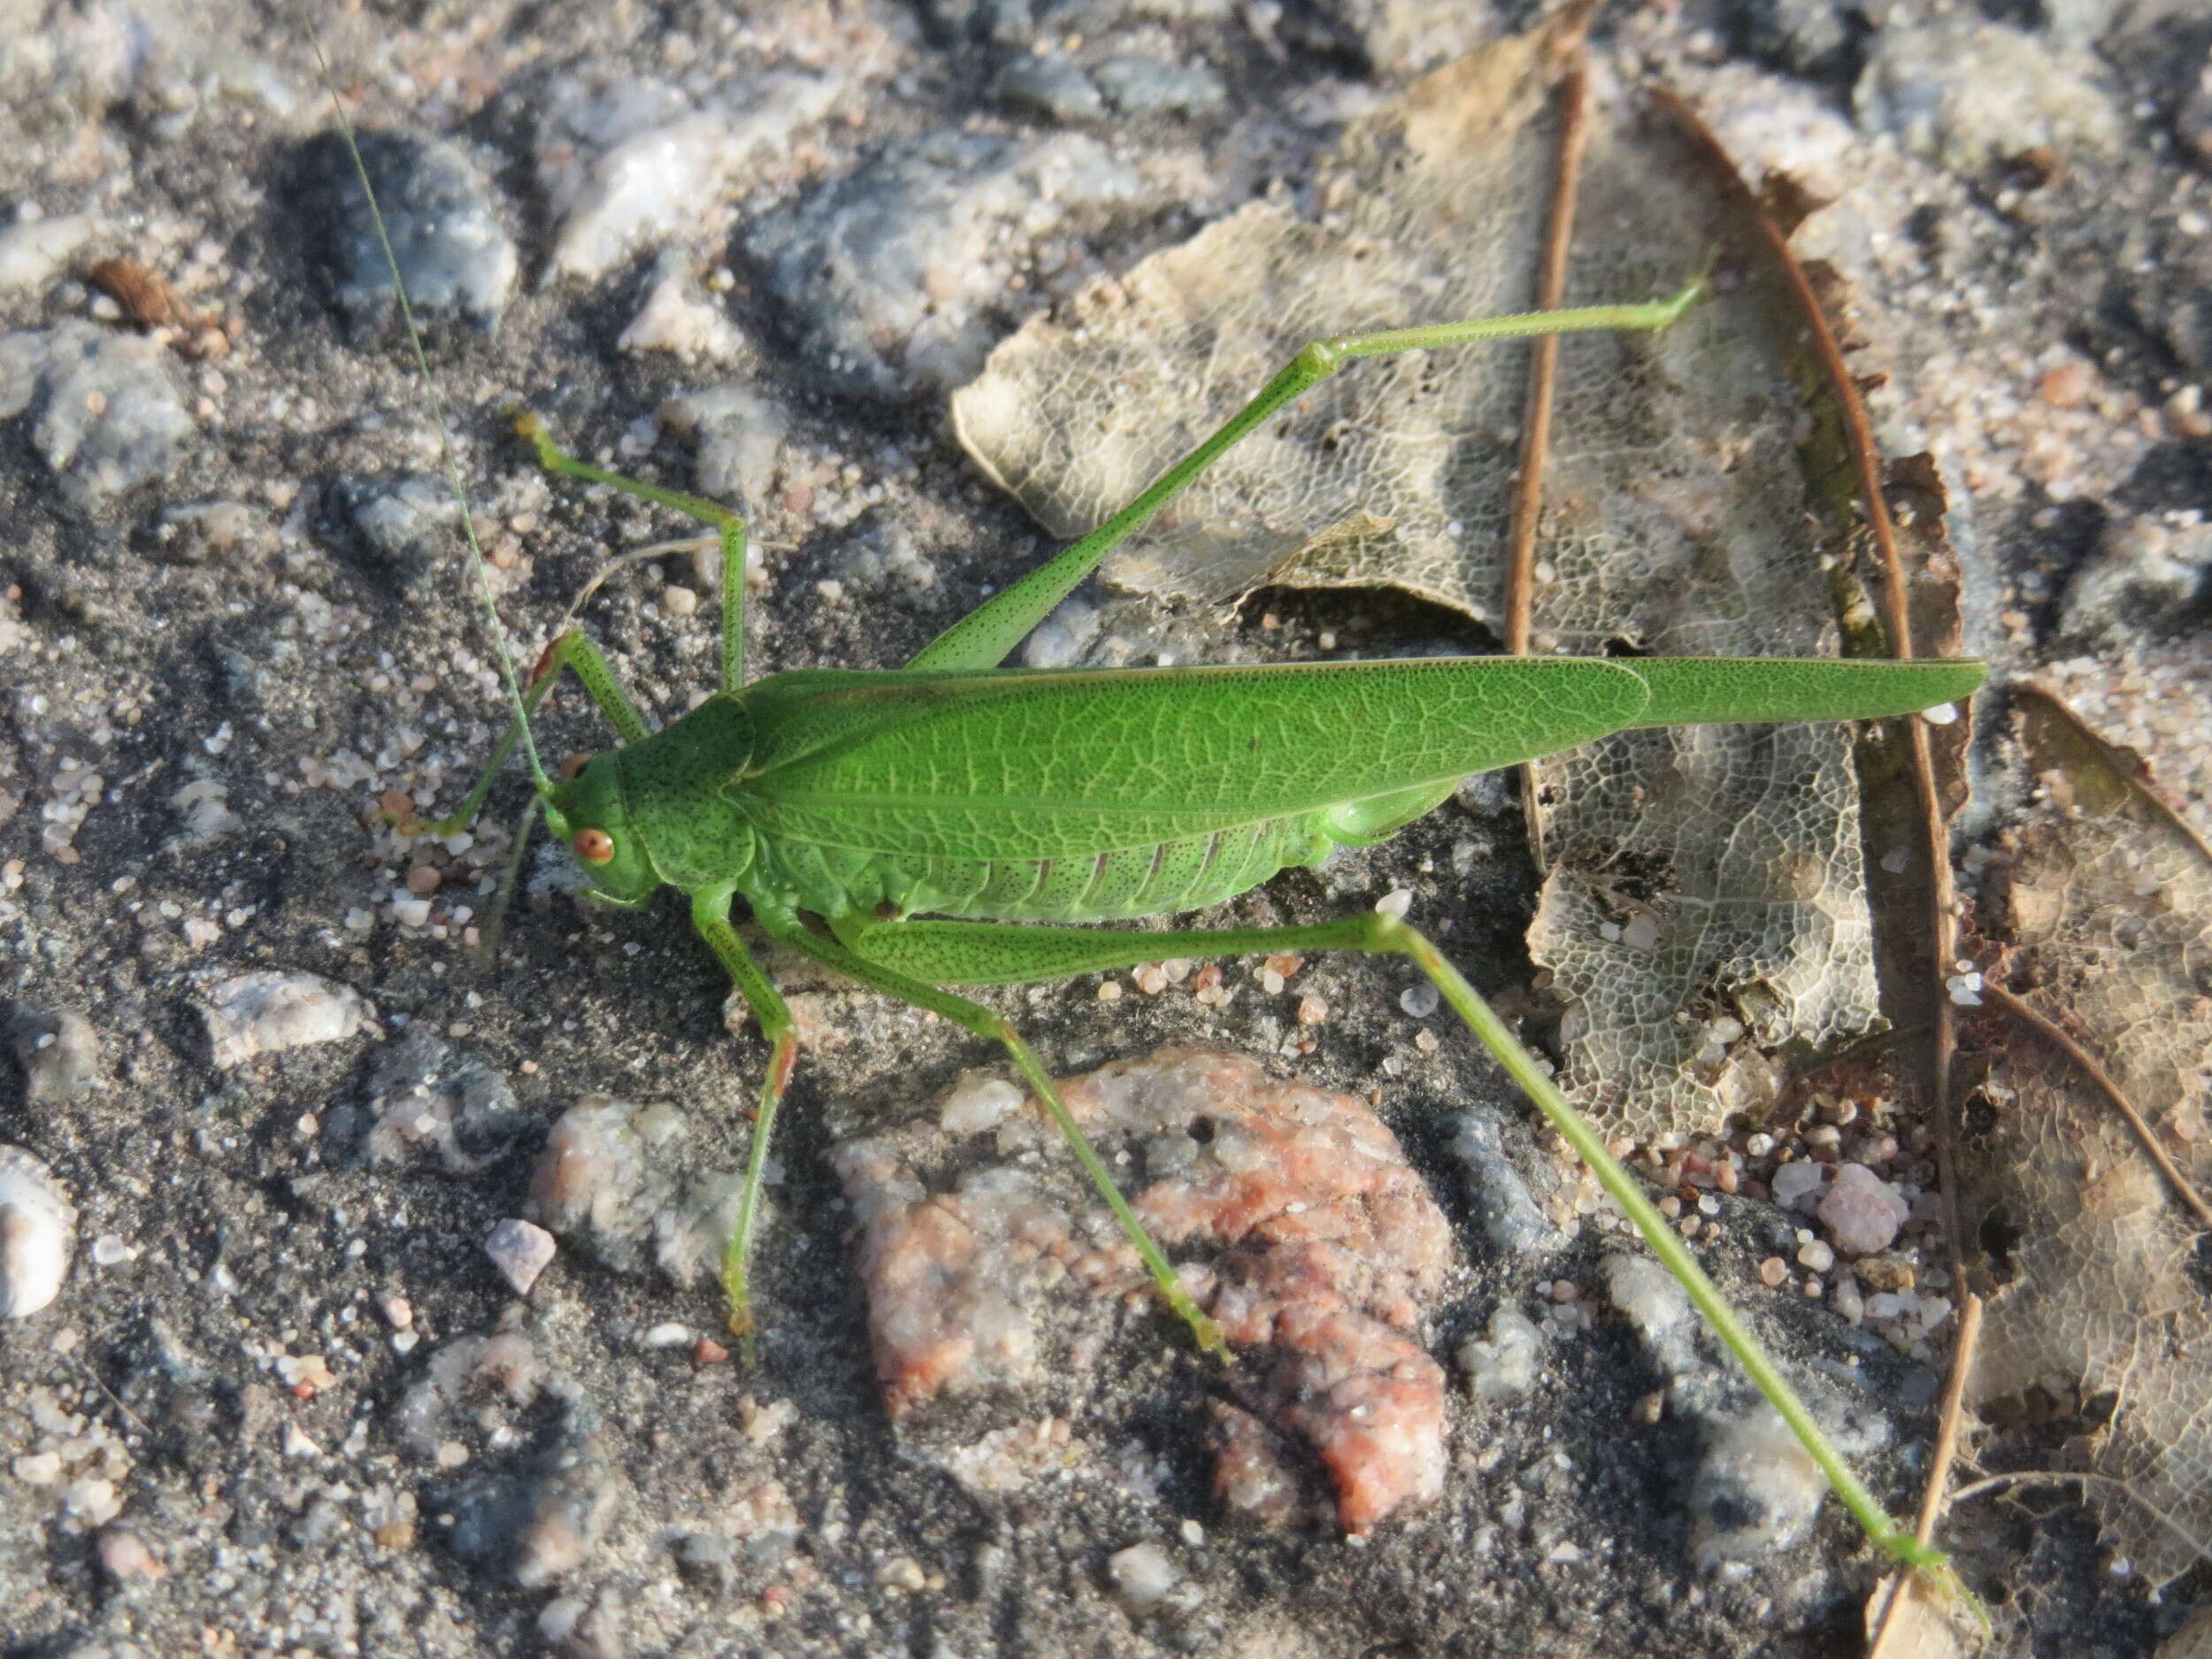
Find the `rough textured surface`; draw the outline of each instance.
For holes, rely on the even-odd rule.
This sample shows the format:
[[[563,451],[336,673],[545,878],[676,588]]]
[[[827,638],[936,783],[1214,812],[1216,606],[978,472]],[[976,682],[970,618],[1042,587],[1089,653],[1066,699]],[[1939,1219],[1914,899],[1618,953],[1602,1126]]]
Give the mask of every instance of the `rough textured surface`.
[[[588,1096],[680,1113],[687,1133],[650,1156],[679,1201],[741,1163],[764,1051],[725,1028],[714,964],[678,911],[579,910],[557,856],[530,863],[493,970],[494,882],[523,795],[511,780],[471,834],[409,844],[390,823],[457,801],[503,720],[489,647],[457,564],[418,574],[365,555],[339,481],[439,469],[404,351],[334,302],[330,224],[303,164],[328,123],[295,10],[161,0],[22,7],[0,35],[0,326],[45,364],[57,333],[90,329],[103,346],[104,406],[0,419],[0,994],[90,1022],[104,1088],[47,1087],[0,1064],[0,1133],[54,1171],[79,1209],[79,1251],[59,1295],[0,1334],[0,1608],[12,1649],[92,1659],[178,1654],[1482,1655],[1534,1638],[1586,1655],[1851,1653],[1869,1574],[1853,1533],[1825,1516],[1741,1583],[1699,1575],[1684,1478],[1699,1430],[1647,1408],[1669,1379],[1598,1292],[1604,1212],[1442,1019],[1399,1000],[1412,982],[1392,963],[1193,964],[986,997],[1075,1072],[1171,1042],[1294,1066],[1301,1079],[1374,1100],[1459,1240],[1421,1346],[1435,1357],[1491,1342],[1444,1403],[1448,1466],[1433,1502],[1348,1544],[1295,1448],[1145,1303],[1073,1309],[1102,1340],[1033,1399],[979,1400],[941,1462],[902,1456],[872,1378],[854,1217],[826,1156],[833,1141],[878,1132],[996,1056],[933,1021],[793,971],[806,1043],[778,1150],[757,1289],[766,1325],[755,1368],[741,1369],[703,1274],[687,1289],[578,1240],[518,1304],[481,1253],[499,1219],[529,1212],[531,1167],[561,1118]],[[858,292],[803,270],[779,287],[747,235],[798,220],[882,157],[973,135],[1045,150],[1074,119],[1138,192],[1097,219],[1033,237],[1022,213],[920,301],[922,334],[966,351],[1256,201],[1317,224],[1319,154],[1417,73],[1517,21],[1508,7],[1386,0],[841,0],[838,4],[323,7],[340,81],[367,126],[459,148],[516,272],[492,330],[442,326],[433,350],[490,562],[526,663],[610,554],[693,526],[582,489],[549,485],[508,442],[511,402],[541,409],[566,442],[674,486],[730,494],[754,520],[756,664],[894,664],[1042,551],[1033,524],[958,452],[943,405],[903,338],[864,338],[863,398],[824,355]],[[2058,156],[1997,109],[1996,157],[1970,172],[1860,125],[1853,90],[1890,29],[1924,23],[1839,0],[1692,0],[1604,20],[1596,73],[1681,87],[1756,176],[1788,171],[1828,204],[1800,244],[1847,278],[1892,453],[1932,449],[1949,491],[1976,645],[2059,679],[2112,732],[2145,749],[2200,818],[2212,795],[2202,583],[2188,574],[2208,486],[2204,378],[2212,368],[2203,75],[2212,30],[2185,8],[1994,4],[1999,24],[2118,111],[2122,142]],[[1910,1502],[1943,1339],[1928,1153],[1909,1092],[1782,1095],[1774,1118],[1652,1166],[1699,1249],[1800,1371],[1845,1371],[1892,1407],[1893,1446],[1868,1471],[1893,1507]],[[1523,950],[1535,882],[1511,795],[1493,780],[1385,845],[1287,879],[1209,920],[1315,920],[1409,895],[1412,914],[1509,1012],[1542,1015]],[[1469,648],[1488,642],[1454,614],[1356,593],[1263,595],[1233,619],[1094,588],[1031,649],[1040,661],[1263,660]],[[2115,1570],[2065,1491],[2035,1511],[1978,1501],[1950,1523],[2015,1652],[2148,1653],[2181,1611]],[[557,275],[551,197],[626,138],[603,117],[774,119],[672,219],[629,211],[580,218],[595,274]],[[618,572],[584,618],[644,707],[670,712],[710,680],[711,588],[680,549]],[[228,1070],[193,1005],[247,973],[311,974],[373,999],[386,1032],[267,1052]],[[1877,1257],[1815,1268],[1815,1221],[1756,1190],[1776,1170],[1878,1156],[1886,1179],[1922,1190],[1900,1243]],[[1484,1242],[1449,1148],[1455,1116],[1493,1117],[1507,1156],[1567,1241],[1502,1262]],[[1183,69],[1202,104],[1209,71],[1223,101],[1136,119],[1105,104],[1110,58]],[[154,273],[188,319],[143,333],[89,278],[123,257]],[[1742,1063],[1757,1010],[1701,1003],[1690,1050]],[[565,689],[543,729],[549,757],[604,743]],[[1082,80],[1002,101],[1011,64],[1060,53]],[[2000,1466],[2051,1462],[2054,1431],[2032,1412]],[[961,227],[916,217],[905,245],[966,256]],[[833,88],[828,108],[752,96],[795,75]],[[1987,764],[1983,839],[2006,802],[2001,754]],[[512,1089],[511,1118],[471,1116],[488,1079]],[[1455,260],[1486,271],[1511,250],[1460,237]],[[1109,1563],[1141,1545],[1125,1604]]]
[[[1339,1523],[1362,1535],[1404,1507],[1431,1502],[1442,1491],[1445,1375],[1417,1341],[1424,1312],[1441,1287],[1450,1250],[1448,1225],[1388,1131],[1358,1099],[1275,1081],[1249,1059],[1175,1049],[1066,1081],[1065,1100],[1079,1126],[1130,1186],[1132,1205],[1244,1359],[1253,1398],[1310,1446],[1333,1479]],[[862,1255],[872,1346],[889,1412],[902,1420],[937,1398],[1034,1382],[1067,1362],[1040,1323],[1053,1301],[1145,1296],[1142,1267],[1093,1195],[1071,1183],[1058,1135],[1035,1108],[985,1123],[969,1101],[988,1084],[957,1090],[933,1121],[842,1144],[833,1157],[864,1231]],[[938,1125],[992,1136],[993,1163],[935,1145]],[[928,1154],[941,1171],[933,1181],[914,1166]]]

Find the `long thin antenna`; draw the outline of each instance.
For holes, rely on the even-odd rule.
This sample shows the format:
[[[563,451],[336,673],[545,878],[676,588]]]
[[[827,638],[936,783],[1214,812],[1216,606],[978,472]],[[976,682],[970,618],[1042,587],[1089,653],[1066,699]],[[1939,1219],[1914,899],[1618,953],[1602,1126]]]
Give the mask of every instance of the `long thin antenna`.
[[[462,531],[504,686],[514,711],[527,763],[541,797],[550,795],[552,784],[541,764],[518,676],[489,582],[487,562],[474,531],[472,508],[459,467],[443,400],[432,371],[393,245],[353,127],[340,96],[334,74],[311,17],[302,16],[304,30],[365,199],[379,244],[393,282],[403,322],[438,437],[442,465],[449,488],[459,508]]]

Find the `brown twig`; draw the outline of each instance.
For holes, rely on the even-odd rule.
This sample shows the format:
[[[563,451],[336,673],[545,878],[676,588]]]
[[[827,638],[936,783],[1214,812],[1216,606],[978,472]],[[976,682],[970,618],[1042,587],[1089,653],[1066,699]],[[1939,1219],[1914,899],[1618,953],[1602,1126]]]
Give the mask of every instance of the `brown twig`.
[[[1528,654],[1532,628],[1533,562],[1548,454],[1560,341],[1557,335],[1543,335],[1533,342],[1520,459],[1510,526],[1504,595],[1506,650],[1514,655]],[[1536,310],[1555,309],[1563,303],[1586,129],[1586,79],[1578,42],[1575,61],[1560,83],[1560,129],[1551,211],[1534,301]],[[1540,878],[1546,866],[1544,831],[1532,763],[1520,767],[1524,812],[1532,858]]]
[[[1984,1306],[1980,1297],[1969,1293],[1963,1297],[1951,1367],[1939,1411],[1937,1438],[1916,1525],[1916,1538],[1923,1544],[1929,1542],[1947,1505],[1946,1490],[1961,1438],[1966,1388],[1980,1332]],[[1904,1574],[1894,1578],[1866,1659],[1885,1659],[1885,1651],[1903,1601]]]
[[[1893,652],[1900,659],[1915,656],[1904,559],[1887,505],[1880,459],[1858,385],[1814,288],[1790,247],[1786,233],[1742,180],[1724,149],[1681,97],[1661,88],[1655,94],[1724,180],[1732,181],[1801,317],[1839,410],[1862,502],[1883,574],[1883,614]],[[1930,874],[1929,922],[1935,986],[1931,1092],[1940,1210],[1953,1285],[1965,1285],[1965,1257],[1960,1212],[1952,1076],[1956,1042],[1956,1010],[1940,987],[1957,954],[1956,901],[1947,823],[1936,781],[1929,725],[1921,718],[1909,715],[1905,719],[1923,846]],[[1939,1512],[1947,1467],[1932,1469],[1922,1510]],[[1963,1389],[1964,1343],[1955,1348],[1948,1389]]]
[[[2171,1186],[2181,1202],[2208,1230],[2212,1230],[2212,1209],[2160,1144],[2153,1128],[2098,1060],[2060,1025],[1985,974],[1983,991],[1996,1005],[2024,1022],[2066,1054],[2099,1088],[2128,1125],[2143,1148]]]

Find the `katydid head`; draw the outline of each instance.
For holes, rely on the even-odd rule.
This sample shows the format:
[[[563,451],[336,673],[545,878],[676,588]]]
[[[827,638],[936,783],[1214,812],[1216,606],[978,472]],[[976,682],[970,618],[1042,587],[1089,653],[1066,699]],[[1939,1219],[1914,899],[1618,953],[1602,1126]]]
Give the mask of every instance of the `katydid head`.
[[[545,811],[550,831],[567,843],[591,885],[588,890],[595,898],[625,908],[640,908],[663,883],[627,812],[621,780],[618,751],[610,751],[590,758],[576,768],[563,767],[564,781],[548,786]]]

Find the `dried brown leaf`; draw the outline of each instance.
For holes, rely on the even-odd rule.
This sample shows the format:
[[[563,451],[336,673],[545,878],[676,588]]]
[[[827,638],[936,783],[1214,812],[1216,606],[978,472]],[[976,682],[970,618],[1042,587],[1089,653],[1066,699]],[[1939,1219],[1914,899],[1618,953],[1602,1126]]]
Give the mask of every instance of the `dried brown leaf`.
[[[1975,1380],[1978,1403],[2015,1396],[2037,1385],[2113,1399],[2111,1419],[2078,1448],[2110,1542],[2154,1583],[2168,1580],[2204,1557],[2212,1537],[2212,1318],[2201,1265],[2202,1234],[2146,1150],[2083,1068],[2015,1021],[1996,1027],[1986,1095],[1994,1118],[1970,1148],[1970,1225],[2000,1224],[2018,1236],[2001,1266],[2010,1277],[1992,1298]],[[1986,874],[1981,928],[2008,952],[2016,995],[2088,1050],[2147,1120],[2168,1157],[2201,1190],[2212,1171],[2212,857],[2116,760],[2040,699],[2026,699],[2019,715],[2021,741],[2041,794]]]
[[[1563,341],[1555,426],[1537,545],[1534,650],[1817,655],[1838,648],[1827,565],[1848,546],[1849,501],[1813,442],[1833,418],[1801,389],[1820,383],[1803,355],[1804,321],[1758,248],[1745,197],[1671,122],[1595,78],[1569,303],[1663,296],[1720,255],[1723,292],[1663,336],[1580,336]],[[956,425],[972,454],[1056,534],[1087,531],[1187,449],[1313,337],[1528,308],[1533,301],[1558,133],[1552,91],[1570,35],[1556,29],[1509,40],[1417,81],[1400,101],[1356,123],[1316,184],[1317,221],[1258,203],[1023,329],[955,399]],[[1702,1129],[1771,1098],[1775,1050],[1858,1035],[1878,1021],[1850,749],[1839,729],[1800,726],[1635,733],[1540,767],[1551,868],[1529,947],[1568,1004],[1563,1040],[1570,1081],[1611,1129],[1647,1140]],[[1107,566],[1108,579],[1141,590],[1220,601],[1261,585],[1394,586],[1494,626],[1500,618],[1527,358],[1509,347],[1377,359],[1325,384],[1241,444]],[[1711,1021],[1724,1015],[1750,1033],[1732,1048],[1713,1041]]]

